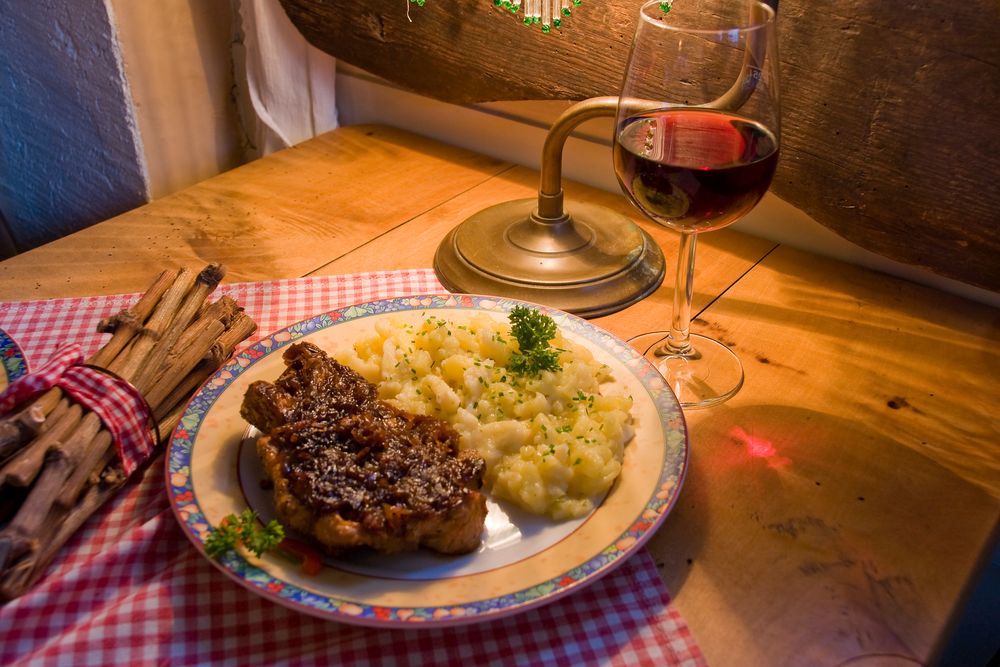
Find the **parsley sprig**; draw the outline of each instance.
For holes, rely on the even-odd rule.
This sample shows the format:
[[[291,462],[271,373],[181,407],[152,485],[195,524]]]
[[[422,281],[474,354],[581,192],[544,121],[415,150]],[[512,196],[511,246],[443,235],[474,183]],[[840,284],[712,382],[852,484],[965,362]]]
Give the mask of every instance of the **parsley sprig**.
[[[217,528],[213,528],[205,543],[206,553],[213,558],[220,558],[241,543],[250,551],[259,557],[265,552],[278,546],[284,538],[284,529],[275,519],[263,526],[258,523],[256,512],[247,508],[240,515],[230,514],[222,520]]]
[[[538,376],[544,371],[556,372],[561,368],[559,361],[559,350],[551,346],[550,341],[556,336],[556,323],[552,318],[536,310],[522,306],[515,306],[510,313],[511,332],[519,346],[519,351],[512,354],[508,363],[508,369],[517,374],[527,376]]]

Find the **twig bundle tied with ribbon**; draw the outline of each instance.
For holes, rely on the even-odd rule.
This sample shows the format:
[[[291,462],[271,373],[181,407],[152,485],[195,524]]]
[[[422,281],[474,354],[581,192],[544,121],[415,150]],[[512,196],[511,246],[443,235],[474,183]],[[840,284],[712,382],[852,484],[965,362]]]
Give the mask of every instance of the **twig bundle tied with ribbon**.
[[[175,427],[191,394],[256,330],[256,324],[229,296],[210,302],[209,297],[224,276],[224,267],[212,264],[197,274],[188,269],[164,271],[133,306],[100,323],[99,331],[112,335],[94,356],[85,360],[78,345],[66,346],[37,371],[14,382],[0,396],[0,536],[0,600],[11,600],[29,589],[61,547],[86,519],[122,486],[130,474],[148,460]]]

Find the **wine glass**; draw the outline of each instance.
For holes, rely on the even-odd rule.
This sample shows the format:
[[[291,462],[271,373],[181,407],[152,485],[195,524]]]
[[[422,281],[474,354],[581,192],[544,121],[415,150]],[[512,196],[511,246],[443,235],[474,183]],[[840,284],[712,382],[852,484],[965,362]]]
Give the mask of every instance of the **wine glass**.
[[[779,153],[779,95],[775,13],[769,5],[755,0],[677,0],[673,4],[652,0],[642,5],[617,108],[613,150],[615,171],[622,189],[634,205],[651,220],[681,233],[671,329],[637,336],[630,340],[663,374],[684,408],[709,407],[736,395],[744,382],[740,359],[722,342],[689,332],[697,235],[734,223],[754,207],[770,186]]]

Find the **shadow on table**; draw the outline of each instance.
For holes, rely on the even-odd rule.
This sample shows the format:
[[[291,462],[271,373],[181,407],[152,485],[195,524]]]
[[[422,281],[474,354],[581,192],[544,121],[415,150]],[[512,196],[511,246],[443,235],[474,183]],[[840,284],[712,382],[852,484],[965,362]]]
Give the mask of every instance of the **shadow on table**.
[[[726,627],[728,645],[766,658],[773,643],[792,648],[803,662],[819,664],[869,654],[928,657],[941,649],[933,638],[947,622],[948,607],[962,594],[960,573],[976,569],[981,536],[990,532],[995,512],[981,511],[996,504],[994,499],[918,451],[919,446],[889,439],[877,428],[786,405],[724,406],[688,415],[691,431],[691,466],[679,502],[649,546],[667,586],[700,642],[712,634],[710,626]],[[685,604],[685,584],[691,581],[690,604]]]

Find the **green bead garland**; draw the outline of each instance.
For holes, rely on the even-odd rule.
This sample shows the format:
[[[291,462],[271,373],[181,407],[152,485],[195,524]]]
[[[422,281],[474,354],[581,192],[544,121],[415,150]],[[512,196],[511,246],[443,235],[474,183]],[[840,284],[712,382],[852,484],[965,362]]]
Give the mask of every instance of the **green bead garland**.
[[[540,3],[548,3],[545,9],[547,14],[551,10],[551,17],[543,17],[540,8],[528,15],[527,5],[529,0],[491,0],[495,7],[506,10],[514,14],[525,12],[522,22],[524,26],[539,26],[542,34],[550,34],[553,28],[557,30],[562,29],[563,19],[571,16],[573,7],[577,7],[582,4],[582,0],[561,0],[557,3],[552,0],[535,0],[533,7],[540,7]],[[422,8],[427,0],[409,0],[407,7],[409,11],[409,4],[414,4]]]
[[[562,19],[571,16],[572,12],[571,7],[577,7],[582,4],[582,0],[560,0],[560,5],[557,9],[553,0],[537,0],[532,6],[539,7],[538,2],[549,3],[546,8],[551,10],[552,15],[548,22],[538,13],[527,14],[528,10],[526,6],[530,0],[492,0],[493,5],[498,8],[503,9],[515,14],[523,10],[525,15],[522,21],[523,25],[528,26],[538,25],[543,34],[550,34],[553,28],[559,30],[562,26]],[[674,0],[663,0],[659,5],[660,10],[665,14],[671,10]],[[408,0],[408,3],[423,7],[427,0]],[[409,11],[409,4],[406,9]]]

